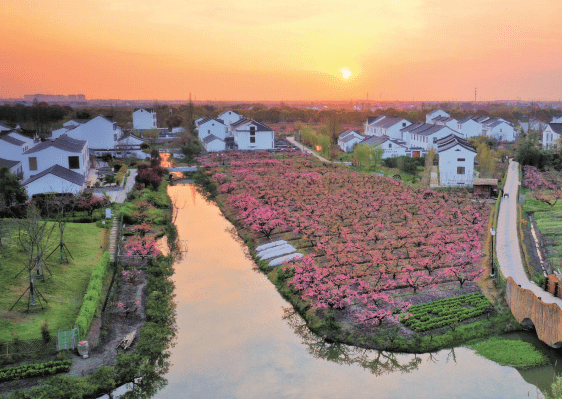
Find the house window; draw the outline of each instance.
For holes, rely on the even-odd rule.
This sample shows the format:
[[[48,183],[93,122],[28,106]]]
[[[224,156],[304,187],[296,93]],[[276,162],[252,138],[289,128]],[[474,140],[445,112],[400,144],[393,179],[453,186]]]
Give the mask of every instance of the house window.
[[[70,156],[68,157],[69,163],[69,169],[80,169],[80,165],[79,156]]]
[[[250,128],[250,143],[255,143],[256,141],[255,132],[255,128],[256,127],[252,126]]]
[[[459,167],[461,166],[457,167],[457,174],[460,175],[464,175],[465,173],[465,167]]]
[[[392,148],[392,144],[390,142],[389,144],[389,148]]]
[[[460,162],[464,162],[465,160],[465,158],[458,158],[457,161]]]
[[[434,137],[433,139],[433,143],[436,143],[437,141],[437,137]]]
[[[37,169],[37,158],[35,157],[30,157],[29,160],[29,169],[32,171],[36,171]]]

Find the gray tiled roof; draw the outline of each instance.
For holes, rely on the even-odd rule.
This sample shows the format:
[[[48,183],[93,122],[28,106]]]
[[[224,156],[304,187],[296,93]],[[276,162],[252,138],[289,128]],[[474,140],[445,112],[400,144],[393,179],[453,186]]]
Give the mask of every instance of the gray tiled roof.
[[[548,125],[550,126],[553,131],[554,132],[558,134],[562,134],[562,123],[549,123]]]
[[[10,136],[7,135],[0,138],[0,139],[10,144],[18,146],[25,144],[26,143]]]
[[[26,180],[21,184],[24,186],[40,178],[49,174],[52,174],[70,182],[77,185],[82,186],[84,183],[85,179],[84,175],[74,172],[57,164],[53,166]]]
[[[339,139],[343,142],[346,143],[354,139],[358,139],[361,140],[362,138],[352,134],[348,134],[348,135]]]
[[[438,152],[442,152],[454,147],[454,146],[459,145],[464,148],[472,152],[476,153],[473,147],[465,140],[453,134],[451,134],[441,139],[437,140]]]
[[[412,131],[426,124],[423,123],[415,123],[399,130],[402,132],[407,132]]]
[[[215,140],[223,141],[221,139],[216,136],[212,134],[210,134],[204,138],[203,141],[206,145],[207,144]]]
[[[134,108],[134,111],[132,112],[136,112],[138,110],[143,109],[148,112],[154,112],[154,109],[152,108]]]
[[[385,118],[385,116],[381,115],[382,116],[368,117],[367,119],[367,123],[368,125],[372,125],[372,124],[381,120]]]
[[[371,146],[375,146],[379,144],[381,144],[389,140],[389,136],[371,136],[358,143],[359,144],[367,144]]]
[[[345,130],[341,133],[340,133],[338,137],[341,139],[343,139],[343,138],[351,133],[355,133],[359,134],[355,131],[350,129],[347,129]]]
[[[0,158],[0,167],[6,167],[10,169],[22,161],[10,160]]]
[[[243,118],[241,120],[236,122],[231,125],[233,129],[237,129],[242,126],[250,124],[254,124],[256,127],[256,131],[272,131],[273,129],[261,123],[254,120]]]
[[[53,147],[69,152],[74,153],[81,153],[84,148],[87,144],[87,141],[79,140],[70,137],[65,134],[54,140],[42,142],[31,148],[23,154],[29,154],[39,152],[48,148]]]

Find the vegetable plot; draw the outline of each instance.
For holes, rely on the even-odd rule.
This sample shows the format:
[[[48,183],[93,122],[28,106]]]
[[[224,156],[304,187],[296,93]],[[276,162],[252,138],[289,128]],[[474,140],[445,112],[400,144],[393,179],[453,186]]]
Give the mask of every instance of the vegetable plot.
[[[0,382],[2,382],[26,378],[39,377],[52,375],[69,371],[72,361],[70,360],[65,360],[61,361],[52,361],[44,363],[30,364],[7,368],[0,370]]]

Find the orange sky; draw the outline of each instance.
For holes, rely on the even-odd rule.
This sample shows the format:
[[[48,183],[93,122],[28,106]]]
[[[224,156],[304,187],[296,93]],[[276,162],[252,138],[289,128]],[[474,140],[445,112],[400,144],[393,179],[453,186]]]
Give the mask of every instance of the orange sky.
[[[190,91],[200,100],[331,100],[365,99],[367,92],[370,100],[473,100],[476,86],[479,100],[511,99],[562,100],[562,0],[374,0],[349,2],[329,0],[270,1],[262,0],[0,0],[0,98],[21,97],[25,94],[85,94],[87,98],[155,99],[162,100],[187,99]],[[343,67],[354,74],[347,80],[342,77]]]

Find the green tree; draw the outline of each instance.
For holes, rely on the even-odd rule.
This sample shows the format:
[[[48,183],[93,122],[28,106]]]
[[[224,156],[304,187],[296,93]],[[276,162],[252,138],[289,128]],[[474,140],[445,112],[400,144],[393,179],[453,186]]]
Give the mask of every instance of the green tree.
[[[485,178],[493,177],[496,169],[496,162],[495,155],[487,144],[482,142],[476,147],[477,153],[476,159],[480,166],[480,177]]]
[[[170,129],[184,125],[186,121],[184,117],[178,114],[174,114],[165,119],[165,125]]]
[[[362,169],[368,169],[370,165],[371,153],[371,147],[367,144],[359,144],[355,146],[353,154],[353,159],[358,167]]]
[[[27,192],[20,182],[17,176],[10,172],[10,170],[6,167],[0,167],[0,208],[9,207],[15,205],[24,203],[28,198]]]
[[[329,136],[325,135],[320,135],[319,138],[319,144],[322,148],[321,153],[325,158],[330,159],[331,159],[332,140]]]
[[[144,131],[143,134],[143,138],[145,138],[149,140],[151,144],[155,144],[153,143],[158,139],[159,135],[159,131],[156,129],[149,129],[151,130]]]
[[[515,161],[519,162],[522,166],[526,165],[530,165],[535,166],[541,168],[545,165],[546,161],[545,155],[541,149],[539,149],[537,143],[526,135],[522,137],[518,141],[515,153]]]
[[[421,186],[424,187],[430,187],[431,179],[431,173],[436,153],[434,148],[432,147],[431,146],[428,152],[425,157],[424,171],[421,182]]]
[[[381,148],[380,144],[378,144],[374,147],[371,147],[371,152],[370,156],[373,170],[376,171],[378,167],[382,164],[382,158],[384,154],[384,150],[385,149]]]

